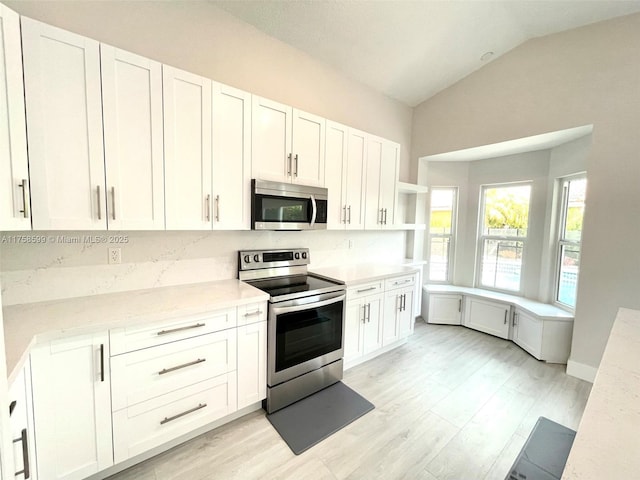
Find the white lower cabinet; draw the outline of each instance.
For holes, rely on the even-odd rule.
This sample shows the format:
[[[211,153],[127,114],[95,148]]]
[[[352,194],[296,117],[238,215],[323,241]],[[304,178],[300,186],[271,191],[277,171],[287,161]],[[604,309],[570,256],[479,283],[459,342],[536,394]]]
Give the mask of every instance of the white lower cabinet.
[[[266,398],[267,343],[266,339],[267,333],[267,321],[262,321],[238,327],[237,332],[237,369],[238,383],[237,408],[241,409]],[[266,311],[266,304],[264,310]]]
[[[109,359],[109,338],[106,331],[99,334],[76,336],[36,345],[31,352],[34,423],[37,455],[37,469],[39,478],[50,480],[58,479],[80,480],[112,465],[113,461]]]
[[[395,278],[388,280],[385,284],[384,315],[383,316],[383,347],[407,337],[413,332],[414,322],[414,291],[416,280],[416,274],[408,276]]]
[[[465,297],[465,318],[464,325],[471,328],[505,339],[509,339],[510,315],[511,306],[508,304],[470,297]]]
[[[559,363],[566,364],[569,357],[572,337],[572,322],[560,320],[542,319],[528,313],[520,309],[516,309],[513,314],[512,324],[514,329],[512,338],[514,342],[536,358],[551,363]]]
[[[10,386],[8,394],[10,415],[9,423],[13,445],[13,466],[14,478],[21,480],[34,480],[38,478],[35,461],[35,449],[33,423],[33,415],[29,361],[18,375]]]
[[[347,298],[345,322],[344,361],[348,363],[381,348],[382,344],[382,306],[384,298],[382,282],[361,286],[347,290]]]
[[[126,408],[113,413],[114,462],[120,462],[151,449],[225,416],[236,410],[236,373],[231,372],[175,391]]]
[[[462,304],[463,300],[462,295],[456,294],[428,294],[428,310],[427,323],[437,324],[462,325]]]

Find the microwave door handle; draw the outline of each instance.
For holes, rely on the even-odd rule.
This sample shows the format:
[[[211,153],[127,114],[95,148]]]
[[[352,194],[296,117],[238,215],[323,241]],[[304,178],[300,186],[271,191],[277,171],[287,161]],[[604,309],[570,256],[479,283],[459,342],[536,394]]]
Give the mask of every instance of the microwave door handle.
[[[310,195],[310,198],[312,206],[312,215],[310,225],[313,227],[315,223],[317,214],[317,207],[315,197],[312,195]]]

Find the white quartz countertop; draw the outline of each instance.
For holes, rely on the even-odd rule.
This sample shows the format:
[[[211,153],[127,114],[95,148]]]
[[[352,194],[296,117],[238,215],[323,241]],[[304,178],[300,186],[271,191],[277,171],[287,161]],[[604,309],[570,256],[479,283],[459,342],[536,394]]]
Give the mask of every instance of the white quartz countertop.
[[[640,429],[640,311],[620,308],[611,331],[596,377],[562,476],[562,480],[582,480],[625,479],[640,478],[640,443],[638,442]]]
[[[435,284],[431,284],[424,287],[428,293],[444,293],[468,295],[511,304],[531,313],[542,319],[565,321],[571,321],[575,318],[573,314],[553,305],[540,302],[522,297],[482,289],[450,285]]]
[[[10,306],[3,308],[5,344],[8,376],[10,383],[23,364],[32,346],[36,343],[74,334],[83,334],[121,326],[157,321],[174,317],[198,314],[244,304],[268,300],[269,294],[236,279],[212,282],[148,289]]]
[[[356,265],[348,265],[329,267],[325,267],[317,269],[312,269],[311,273],[343,283],[348,286],[384,279],[405,274],[410,274],[419,271],[413,267],[397,265],[354,264]]]

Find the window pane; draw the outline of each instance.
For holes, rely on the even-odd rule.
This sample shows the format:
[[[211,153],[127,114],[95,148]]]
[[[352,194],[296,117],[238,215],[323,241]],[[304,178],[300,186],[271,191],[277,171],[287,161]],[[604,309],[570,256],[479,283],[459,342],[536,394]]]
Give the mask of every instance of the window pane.
[[[453,212],[455,189],[437,189],[433,188],[431,192],[430,225],[430,234],[450,234],[451,232],[453,219]]]
[[[586,179],[573,180],[568,182],[568,189],[566,217],[563,232],[563,237],[565,240],[580,241],[584,211],[586,187]]]
[[[518,186],[496,187],[485,188],[484,193],[484,221],[483,235],[490,235],[520,237],[526,237],[527,233],[530,193],[531,189],[531,185],[520,185]]]
[[[481,284],[485,286],[507,290],[519,291],[522,265],[522,254],[524,242],[520,241],[510,241],[485,239],[483,246],[482,271],[481,280]]]
[[[580,258],[580,247],[573,245],[562,245],[560,256],[560,267],[558,291],[558,295],[557,300],[560,302],[570,306],[575,307]]]
[[[434,281],[448,281],[449,250],[450,242],[450,237],[432,237],[430,244],[429,271],[429,280]]]

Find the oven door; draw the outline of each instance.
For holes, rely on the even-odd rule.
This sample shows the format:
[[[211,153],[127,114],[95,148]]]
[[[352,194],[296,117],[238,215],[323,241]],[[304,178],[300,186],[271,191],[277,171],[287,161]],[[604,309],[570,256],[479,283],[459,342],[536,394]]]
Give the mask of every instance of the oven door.
[[[340,291],[303,298],[269,305],[268,340],[268,373],[267,382],[270,387],[274,386],[343,358],[344,315],[346,294]]]

